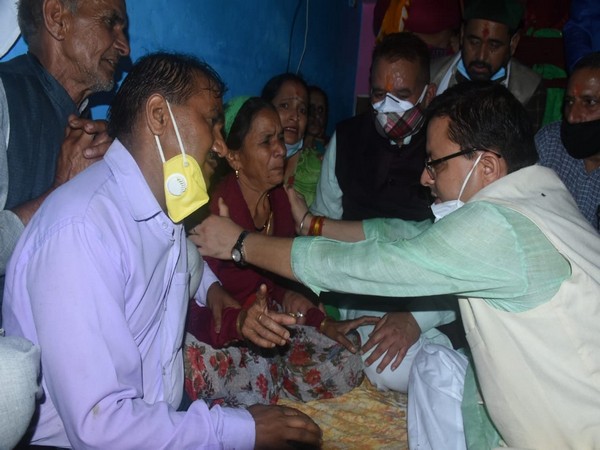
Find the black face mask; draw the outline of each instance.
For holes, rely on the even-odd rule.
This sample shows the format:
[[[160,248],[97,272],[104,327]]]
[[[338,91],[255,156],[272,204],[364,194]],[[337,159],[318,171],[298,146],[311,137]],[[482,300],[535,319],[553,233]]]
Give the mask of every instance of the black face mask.
[[[584,159],[592,156],[600,152],[600,120],[596,120],[587,122],[570,124],[564,118],[561,125],[561,139],[563,144],[569,155],[576,159]]]

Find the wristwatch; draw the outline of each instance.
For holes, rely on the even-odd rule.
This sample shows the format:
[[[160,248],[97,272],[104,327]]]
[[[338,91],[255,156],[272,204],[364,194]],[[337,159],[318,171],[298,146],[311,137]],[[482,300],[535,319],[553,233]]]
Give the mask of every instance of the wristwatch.
[[[243,230],[239,236],[235,244],[232,249],[231,253],[231,257],[235,264],[242,266],[246,265],[246,263],[243,248],[243,244],[245,239],[250,232],[247,230]]]

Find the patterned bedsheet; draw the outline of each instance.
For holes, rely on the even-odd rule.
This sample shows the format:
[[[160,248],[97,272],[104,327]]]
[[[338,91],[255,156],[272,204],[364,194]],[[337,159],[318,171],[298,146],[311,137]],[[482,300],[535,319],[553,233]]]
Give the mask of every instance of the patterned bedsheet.
[[[401,450],[408,449],[406,423],[406,414],[407,398],[405,394],[390,391],[386,392],[377,391],[366,378],[361,385],[345,395],[333,399],[319,400],[304,403],[281,399],[278,404],[295,407],[312,417],[323,430],[324,450],[361,449],[386,449]]]

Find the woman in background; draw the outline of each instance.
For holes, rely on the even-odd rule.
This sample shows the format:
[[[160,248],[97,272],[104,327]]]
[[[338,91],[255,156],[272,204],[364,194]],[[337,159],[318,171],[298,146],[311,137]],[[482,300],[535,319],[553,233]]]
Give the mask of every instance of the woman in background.
[[[303,146],[308,119],[309,98],[307,85],[303,78],[292,73],[284,73],[272,77],[265,85],[260,96],[274,106],[280,118],[283,131],[286,152],[285,156],[286,160],[285,174],[283,180],[286,185],[289,179],[294,176]]]
[[[326,132],[328,117],[328,99],[326,93],[319,87],[314,85],[309,87],[309,98],[308,123],[305,134],[303,148],[301,152],[294,176],[289,180],[287,184],[294,187],[295,190],[302,194],[307,204],[310,206],[314,199],[316,194],[317,185],[319,181],[323,156],[329,139]]]

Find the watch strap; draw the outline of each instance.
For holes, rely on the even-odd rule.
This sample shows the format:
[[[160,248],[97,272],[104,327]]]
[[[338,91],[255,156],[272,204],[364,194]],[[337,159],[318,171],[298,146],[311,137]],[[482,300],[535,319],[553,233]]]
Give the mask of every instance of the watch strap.
[[[243,230],[240,234],[233,248],[233,249],[238,251],[241,257],[240,261],[237,262],[237,264],[242,265],[246,265],[245,256],[243,249],[244,239],[251,233],[247,230]]]

